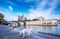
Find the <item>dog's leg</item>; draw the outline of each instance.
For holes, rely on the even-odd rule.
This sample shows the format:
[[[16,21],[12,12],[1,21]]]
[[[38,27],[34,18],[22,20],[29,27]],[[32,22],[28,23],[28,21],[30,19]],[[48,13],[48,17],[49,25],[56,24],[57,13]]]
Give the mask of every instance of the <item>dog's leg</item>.
[[[21,31],[20,34],[21,36]]]
[[[32,34],[31,32],[28,32],[28,38],[30,38]]]
[[[25,33],[23,33],[23,39],[25,37]]]

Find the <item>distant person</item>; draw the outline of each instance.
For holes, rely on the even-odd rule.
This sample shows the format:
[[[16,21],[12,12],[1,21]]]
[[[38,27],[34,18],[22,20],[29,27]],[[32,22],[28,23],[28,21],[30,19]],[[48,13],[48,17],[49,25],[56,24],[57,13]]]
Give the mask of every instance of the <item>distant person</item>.
[[[18,21],[18,27],[22,26],[21,25]]]
[[[23,21],[24,25],[24,28],[26,28],[26,23],[27,22]]]

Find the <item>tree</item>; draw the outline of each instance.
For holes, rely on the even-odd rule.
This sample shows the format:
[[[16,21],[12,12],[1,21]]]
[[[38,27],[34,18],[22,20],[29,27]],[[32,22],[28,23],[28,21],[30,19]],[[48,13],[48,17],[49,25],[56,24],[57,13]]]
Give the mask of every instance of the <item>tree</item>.
[[[0,12],[0,17],[3,18],[4,18],[4,15],[1,13]]]
[[[0,15],[0,24],[3,20],[4,16],[1,12]]]
[[[31,21],[36,21],[40,19],[34,19]]]
[[[1,12],[0,15],[0,23],[7,21],[6,20],[5,21],[4,16]]]
[[[59,19],[57,21],[60,25],[60,19]]]

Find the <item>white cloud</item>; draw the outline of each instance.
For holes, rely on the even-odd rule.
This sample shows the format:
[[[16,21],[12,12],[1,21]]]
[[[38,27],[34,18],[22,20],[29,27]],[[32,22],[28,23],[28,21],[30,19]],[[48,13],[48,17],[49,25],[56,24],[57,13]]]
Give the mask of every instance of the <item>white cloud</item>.
[[[29,16],[30,19],[37,17],[41,17],[40,16],[47,18],[45,19],[51,19],[58,18],[58,15],[60,17],[59,15],[52,14],[54,9],[55,9],[58,3],[58,0],[54,0],[49,3],[49,1],[47,0],[43,0],[42,2],[37,5],[36,9],[31,8],[31,10],[30,8],[28,12],[30,13]],[[51,7],[50,8],[46,10],[43,10],[43,9],[47,4]]]
[[[37,7],[37,8],[41,8],[40,9],[45,7],[46,4],[47,6],[47,0],[44,0],[40,3],[39,4]]]
[[[8,0],[7,3],[11,5],[16,6],[16,4],[15,3]]]
[[[18,2],[23,1],[25,0],[17,0]]]
[[[0,7],[0,11],[1,9],[0,14],[1,12],[4,16],[4,19],[8,21],[13,21],[11,20],[17,21],[18,19],[19,14],[21,17],[22,13],[18,12],[13,12],[8,9]],[[24,16],[27,16],[25,13]]]
[[[11,14],[13,13],[9,12],[5,11],[7,12],[3,11],[4,17],[4,19],[8,21],[17,20],[17,16]]]
[[[30,2],[35,1],[36,2],[41,0],[25,0],[25,2]]]
[[[29,7],[34,8],[35,6],[30,5],[32,6]]]
[[[9,10],[13,11],[11,10],[13,10],[12,6],[9,6]]]
[[[16,12],[14,13],[8,9],[4,8],[1,8],[5,10],[0,11],[0,13],[1,11],[3,15],[4,13],[4,19],[8,21],[17,20],[18,19],[18,15],[21,15],[20,12]],[[16,13],[16,14],[15,15],[15,13]]]
[[[38,4],[43,0],[24,0],[24,2],[36,2],[36,4]]]
[[[30,2],[35,1],[37,0],[25,0],[25,2]]]

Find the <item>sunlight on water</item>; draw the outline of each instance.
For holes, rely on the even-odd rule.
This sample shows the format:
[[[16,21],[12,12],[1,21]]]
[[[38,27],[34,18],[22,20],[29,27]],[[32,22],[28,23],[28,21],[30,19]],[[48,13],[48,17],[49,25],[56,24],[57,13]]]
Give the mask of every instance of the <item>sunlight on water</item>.
[[[44,32],[56,34],[60,34],[60,30],[59,32],[60,28],[60,25],[56,26],[26,26],[26,28],[28,28],[35,32],[40,32],[38,31],[43,32]]]

